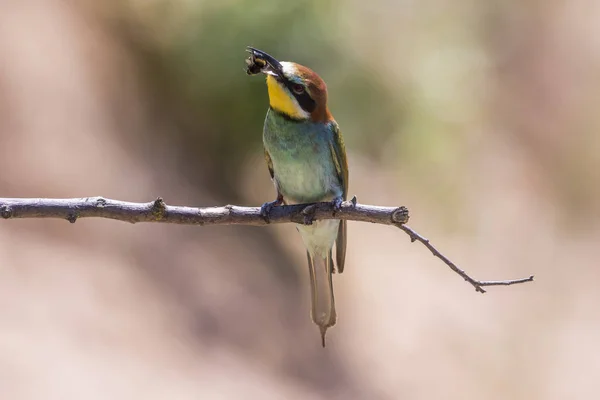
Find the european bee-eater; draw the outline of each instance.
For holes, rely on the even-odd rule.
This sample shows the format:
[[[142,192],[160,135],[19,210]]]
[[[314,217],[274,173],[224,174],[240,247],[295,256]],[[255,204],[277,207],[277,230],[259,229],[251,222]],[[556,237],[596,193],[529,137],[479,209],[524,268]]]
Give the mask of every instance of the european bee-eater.
[[[344,143],[338,125],[327,108],[327,85],[315,72],[304,66],[291,62],[280,62],[263,51],[248,47],[251,54],[247,61],[247,74],[265,73],[270,105],[265,120],[263,132],[263,143],[266,162],[277,193],[277,200],[262,205],[262,215],[267,215],[271,207],[283,204],[293,204],[331,201],[338,208],[347,197],[348,189],[348,167]],[[341,273],[344,268],[347,234],[347,221],[333,220],[320,220],[308,225],[297,225],[307,251],[311,288],[311,318],[320,330],[323,348],[327,329],[336,323],[336,315],[332,279],[334,268],[332,250],[335,242],[337,270]]]

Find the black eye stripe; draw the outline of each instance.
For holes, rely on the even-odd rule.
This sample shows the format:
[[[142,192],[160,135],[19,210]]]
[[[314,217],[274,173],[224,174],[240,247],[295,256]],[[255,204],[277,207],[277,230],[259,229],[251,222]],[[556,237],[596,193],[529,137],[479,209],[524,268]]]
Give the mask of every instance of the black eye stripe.
[[[300,94],[295,93],[294,88],[295,82],[291,82],[290,80],[286,79],[284,81],[285,85],[288,89],[294,96],[303,110],[309,113],[312,113],[316,107],[316,103],[309,95],[307,90]]]

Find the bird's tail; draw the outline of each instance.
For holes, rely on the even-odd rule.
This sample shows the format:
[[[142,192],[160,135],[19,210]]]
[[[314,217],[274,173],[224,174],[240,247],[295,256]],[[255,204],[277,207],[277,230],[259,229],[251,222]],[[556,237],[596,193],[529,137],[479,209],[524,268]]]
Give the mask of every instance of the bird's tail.
[[[325,334],[328,328],[336,324],[336,315],[332,279],[332,274],[333,264],[331,250],[326,258],[319,255],[312,255],[307,251],[311,289],[311,316],[314,323],[319,326],[322,340],[322,346],[325,347]]]

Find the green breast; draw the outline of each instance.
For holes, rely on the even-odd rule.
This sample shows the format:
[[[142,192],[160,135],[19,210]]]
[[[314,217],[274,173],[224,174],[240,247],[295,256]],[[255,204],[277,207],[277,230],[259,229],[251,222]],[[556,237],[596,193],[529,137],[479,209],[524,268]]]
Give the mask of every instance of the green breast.
[[[277,113],[269,110],[266,117],[263,134],[263,143],[272,160],[275,180],[281,193],[288,203],[298,203],[324,201],[328,201],[343,194],[342,186],[336,172],[332,156],[330,144],[333,139],[333,132],[328,124],[288,120]]]

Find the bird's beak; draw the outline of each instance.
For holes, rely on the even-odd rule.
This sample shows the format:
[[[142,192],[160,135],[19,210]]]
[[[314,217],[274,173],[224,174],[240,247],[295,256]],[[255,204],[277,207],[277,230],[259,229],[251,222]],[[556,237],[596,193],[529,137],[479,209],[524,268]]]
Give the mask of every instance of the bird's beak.
[[[281,63],[273,57],[262,51],[249,46],[248,45],[247,50],[251,55],[247,60],[247,72],[252,75],[260,72],[283,79],[284,78],[283,71],[283,67]]]

